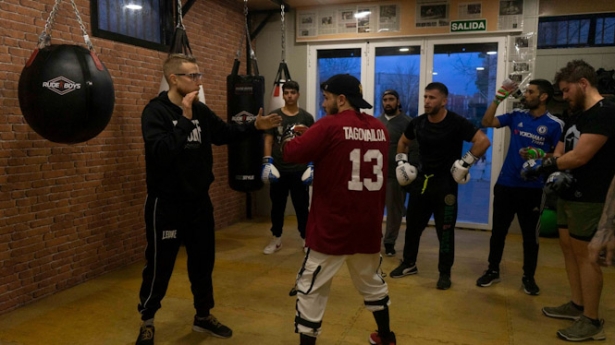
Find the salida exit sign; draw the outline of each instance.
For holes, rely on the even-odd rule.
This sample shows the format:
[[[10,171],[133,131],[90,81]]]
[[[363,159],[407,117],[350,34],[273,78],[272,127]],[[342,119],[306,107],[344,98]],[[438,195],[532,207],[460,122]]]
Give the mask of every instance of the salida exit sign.
[[[451,27],[450,25],[451,32],[469,32],[482,31],[486,31],[487,19],[479,19],[477,20],[465,20],[451,21]]]

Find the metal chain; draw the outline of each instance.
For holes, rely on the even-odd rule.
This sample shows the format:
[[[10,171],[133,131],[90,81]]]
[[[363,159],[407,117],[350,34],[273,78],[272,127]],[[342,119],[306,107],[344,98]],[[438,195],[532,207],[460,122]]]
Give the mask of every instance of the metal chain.
[[[177,28],[180,28],[185,30],[185,27],[183,23],[182,7],[181,0],[177,0],[177,9],[178,19]]]
[[[281,61],[284,62],[285,60],[285,6],[282,2],[281,7],[281,57]]]
[[[86,44],[91,51],[94,49],[81,17],[77,7],[74,0],[70,0],[73,8],[77,17],[78,22],[80,26],[81,30],[83,34],[84,40]]]
[[[52,10],[46,22],[43,32],[39,35],[38,48],[41,49],[51,44],[51,29],[54,23],[56,14],[58,10],[60,4],[62,0],[56,0]]]
[[[251,44],[251,39],[249,31],[248,20],[248,5],[247,7],[248,0],[244,0],[244,10],[245,24],[246,36],[250,51],[250,58],[254,60],[255,58],[255,54]]]
[[[39,37],[38,48],[41,49],[51,45],[51,35],[52,27],[54,23],[60,4],[63,0],[56,0],[53,8],[47,20],[45,25],[44,30]],[[74,11],[83,34],[84,40],[90,51],[94,49],[86,30],[86,29],[74,0],[70,0]]]

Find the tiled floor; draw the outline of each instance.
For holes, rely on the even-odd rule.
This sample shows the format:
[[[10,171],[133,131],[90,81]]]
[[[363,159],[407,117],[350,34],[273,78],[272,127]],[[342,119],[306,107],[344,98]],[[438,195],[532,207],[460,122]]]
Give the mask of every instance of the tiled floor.
[[[391,301],[391,326],[397,335],[398,344],[443,345],[494,344],[565,344],[554,335],[557,329],[566,327],[571,322],[544,317],[539,309],[546,305],[557,305],[569,300],[569,295],[561,251],[556,239],[542,239],[537,281],[542,290],[540,296],[527,296],[521,288],[522,251],[519,234],[509,234],[502,269],[502,282],[487,288],[476,288],[475,282],[485,268],[490,232],[457,230],[457,252],[450,291],[435,290],[437,275],[437,241],[434,229],[427,229],[423,236],[418,264],[419,274],[398,279],[388,279]],[[185,253],[181,252],[163,307],[156,316],[156,344],[299,344],[293,326],[295,298],[287,296],[303,256],[295,219],[288,217],[282,250],[272,255],[262,255],[262,249],[270,240],[269,225],[266,219],[240,223],[217,232],[217,260],[214,275],[216,306],[212,313],[235,331],[232,339],[219,339],[190,331],[194,312],[185,266]],[[134,344],[140,322],[136,309],[142,262],[98,278],[38,302],[0,316],[0,345],[111,344]],[[342,268],[334,280],[319,344],[368,344],[367,336],[376,328],[372,315],[364,309],[362,299],[354,289],[346,271]],[[615,344],[615,269],[605,269],[605,281],[601,312],[605,320],[606,344]],[[398,263],[398,258],[383,257],[383,268],[388,274]],[[403,231],[396,247],[401,252]]]

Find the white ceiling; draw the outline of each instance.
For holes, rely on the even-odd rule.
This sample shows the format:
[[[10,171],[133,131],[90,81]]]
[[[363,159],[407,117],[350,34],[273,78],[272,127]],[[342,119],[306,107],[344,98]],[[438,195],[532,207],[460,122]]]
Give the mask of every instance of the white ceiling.
[[[314,0],[284,0],[283,2],[292,9],[296,9],[298,7],[316,6],[323,5],[334,5],[350,3],[357,3],[376,2],[382,0]],[[272,10],[280,8],[279,1],[275,0],[248,0],[247,2],[249,10]],[[243,3],[245,0],[236,0],[239,2]]]

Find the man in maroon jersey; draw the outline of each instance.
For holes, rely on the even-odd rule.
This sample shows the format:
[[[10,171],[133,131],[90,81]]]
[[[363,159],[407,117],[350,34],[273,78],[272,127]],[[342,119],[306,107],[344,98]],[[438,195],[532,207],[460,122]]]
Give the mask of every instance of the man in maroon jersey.
[[[347,74],[332,77],[321,85],[324,97],[323,106],[328,114],[303,133],[290,130],[283,139],[283,156],[285,161],[299,163],[314,162],[313,194],[306,232],[306,244],[309,250],[297,277],[297,300],[295,323],[296,332],[300,333],[300,345],[315,344],[319,334],[333,276],[346,261],[353,283],[363,297],[366,308],[374,313],[379,332],[370,334],[370,344],[396,345],[395,335],[389,328],[389,298],[387,285],[380,275],[380,246],[384,205],[385,201],[389,135],[383,124],[373,116],[360,112],[360,108],[373,108],[363,99],[361,83],[354,77]]]

